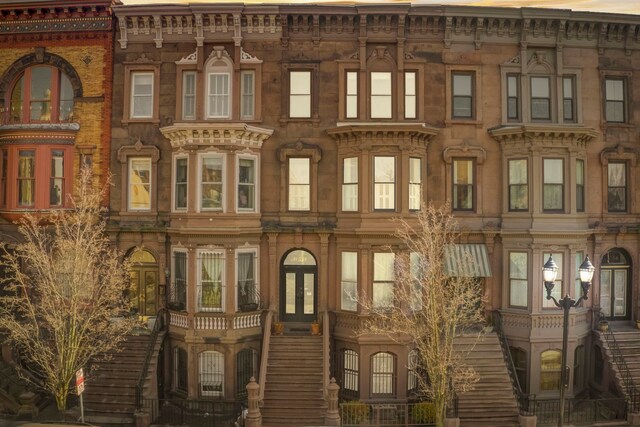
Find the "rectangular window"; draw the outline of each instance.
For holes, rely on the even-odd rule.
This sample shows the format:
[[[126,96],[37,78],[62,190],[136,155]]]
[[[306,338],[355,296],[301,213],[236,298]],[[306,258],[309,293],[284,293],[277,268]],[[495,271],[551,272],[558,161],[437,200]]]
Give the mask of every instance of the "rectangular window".
[[[154,74],[151,72],[135,72],[131,74],[131,107],[130,118],[152,118],[153,112],[153,88]]]
[[[358,353],[349,349],[343,350],[344,378],[342,388],[346,393],[352,395],[359,390],[359,368]]]
[[[543,262],[546,262],[551,255],[557,265],[558,269],[554,287],[552,291],[552,296],[558,300],[562,298],[563,272],[563,253],[543,253]],[[546,289],[543,284],[542,288],[543,302],[543,308],[552,308],[556,309],[556,307],[553,300],[546,300]]]
[[[547,391],[554,391],[559,390],[561,378],[561,368],[562,364],[561,359],[561,352],[558,350],[548,350],[541,353],[540,374],[540,390]]]
[[[510,300],[509,305],[512,307],[526,308],[528,305],[528,254],[525,252],[509,252],[509,273],[510,295]]]
[[[577,212],[585,212],[585,183],[584,164],[584,160],[578,159],[576,161],[576,208]]]
[[[518,75],[509,74],[507,77],[507,119],[510,121],[520,121],[520,80]]]
[[[549,77],[531,77],[530,81],[531,83],[531,116],[532,120],[551,120],[551,107],[550,102],[551,98],[550,89],[550,82]]]
[[[342,210],[353,212],[358,210],[358,158],[355,157],[343,159],[343,173],[342,196]]]
[[[289,75],[290,81],[289,96],[290,94],[289,117],[294,118],[311,118],[311,71],[291,71]]]
[[[195,110],[196,102],[196,72],[192,71],[183,73],[182,98],[182,120],[195,120],[196,116]]]
[[[49,188],[49,206],[61,206],[64,201],[64,151],[60,150],[53,150],[51,153],[51,171]]]
[[[6,206],[7,198],[7,178],[8,156],[8,150],[3,148],[0,152],[2,157],[1,162],[2,171],[0,177],[1,180],[0,185],[0,192],[1,190],[0,198],[0,202],[2,206]]]
[[[289,185],[289,210],[296,211],[306,211],[310,210],[310,158],[289,158],[289,177],[288,181]]]
[[[548,211],[562,211],[564,208],[564,176],[563,159],[547,159],[549,158],[543,160],[543,178],[544,182],[543,189],[543,210]]]
[[[626,120],[626,95],[625,80],[621,78],[606,78],[605,83],[605,118],[607,122],[620,123],[624,123]]]
[[[230,86],[229,81],[230,77],[228,73],[211,73],[209,76],[208,111],[208,117],[213,118],[226,118],[230,117],[229,108],[230,93],[229,95]]]
[[[405,91],[404,96],[405,106],[404,104],[405,115],[405,119],[415,119],[417,116],[417,99],[416,95],[417,91],[416,86],[417,80],[415,71],[409,71],[404,73],[405,75],[404,89]]]
[[[238,184],[237,205],[239,211],[255,211],[256,205],[256,160],[253,158],[244,158],[240,157],[238,160]]]
[[[200,396],[207,397],[218,397],[220,398],[224,396],[224,377],[225,371],[224,354],[216,351],[205,351],[200,354],[199,359],[200,363],[199,370],[199,374]]]
[[[409,210],[419,210],[421,207],[422,181],[422,177],[421,158],[409,158]]]
[[[220,312],[224,312],[224,283],[223,279],[224,263],[224,252],[200,252],[198,260],[199,279],[197,292],[198,296],[197,300],[199,311]]]
[[[341,295],[341,309],[348,311],[357,311],[357,298],[358,276],[358,259],[357,252],[342,252],[341,275],[341,284],[342,290]]]
[[[582,295],[582,288],[580,278],[579,268],[584,260],[584,252],[575,252],[575,269],[574,273],[575,277],[574,292],[574,296],[573,296],[575,300],[579,299]]]
[[[395,210],[395,157],[389,156],[376,156],[374,159],[374,210]]]
[[[173,285],[169,291],[169,302],[176,304],[176,309],[184,310],[186,309],[187,269],[187,253],[182,251],[173,251]]]
[[[563,76],[563,118],[565,122],[576,122],[576,76]]]
[[[469,73],[452,73],[452,105],[453,103],[452,114],[452,118],[473,118],[473,110],[474,106],[473,99],[473,93],[474,89],[473,80],[473,74]]]
[[[255,118],[255,71],[241,71],[241,120],[251,120]]]
[[[188,375],[188,355],[187,351],[181,348],[176,347],[174,350],[174,386],[176,390],[186,393],[188,392],[188,385],[187,381]]]
[[[129,161],[129,183],[128,206],[129,210],[151,210],[151,159],[147,158],[131,158]]]
[[[470,211],[474,210],[474,161],[471,159],[454,159],[453,164],[453,209],[461,211]]]
[[[358,73],[354,71],[350,71],[346,73],[346,118],[358,118]]]
[[[410,269],[412,282],[412,286],[410,296],[410,306],[412,311],[418,311],[422,309],[422,300],[423,296],[422,291],[422,281],[424,269],[424,264],[419,253],[415,252],[410,252]]]
[[[608,162],[608,172],[607,205],[609,212],[626,212],[627,208],[626,167],[626,163],[622,162]]]
[[[394,270],[395,254],[391,253],[374,253],[373,262],[373,299],[372,303],[374,309],[388,309],[394,307]]]
[[[255,251],[248,252],[244,251],[237,254],[237,300],[238,308],[244,311],[250,307],[255,310],[260,301],[256,283],[256,261],[257,255]]]
[[[394,396],[395,392],[395,357],[390,353],[377,353],[372,356],[371,381],[371,394],[375,396],[378,395]]]
[[[391,72],[371,72],[371,118],[392,118],[392,91]]]
[[[187,210],[188,175],[188,159],[185,157],[175,158],[175,167],[174,174],[175,178],[174,185],[174,210]]]
[[[508,161],[509,187],[509,211],[528,211],[528,164],[527,159],[514,159]]]
[[[34,206],[35,198],[35,150],[19,150],[18,171],[18,206],[23,207]]]
[[[223,181],[224,161],[223,157],[219,155],[215,156],[208,155],[201,158],[201,210],[223,210]]]

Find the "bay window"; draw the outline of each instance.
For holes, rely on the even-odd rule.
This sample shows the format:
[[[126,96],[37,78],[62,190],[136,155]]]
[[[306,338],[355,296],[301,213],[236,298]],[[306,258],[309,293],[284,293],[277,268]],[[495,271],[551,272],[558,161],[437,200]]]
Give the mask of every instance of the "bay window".
[[[352,157],[343,159],[343,172],[342,195],[342,210],[353,212],[358,211],[358,157]]]
[[[18,207],[31,207],[35,205],[35,150],[20,150],[18,160],[18,173],[17,177],[18,181]]]
[[[348,311],[357,311],[357,298],[358,276],[358,257],[357,252],[342,252],[341,267],[341,309]]]
[[[223,210],[224,202],[224,159],[223,155],[205,155],[201,157],[201,183],[200,206],[201,210]]]
[[[187,210],[188,185],[188,157],[176,157],[174,160],[174,210]]]
[[[237,200],[237,207],[238,211],[254,212],[256,209],[256,157],[249,157],[239,156],[237,160],[238,164],[238,177]]]
[[[543,161],[543,211],[564,211],[564,163],[563,159],[557,159],[545,158]]]
[[[237,303],[239,308],[254,304],[258,305],[260,303],[257,282],[257,252],[254,248],[250,250],[239,250],[237,254]]]
[[[373,258],[373,282],[372,301],[374,309],[388,309],[394,306],[394,280],[395,254],[391,253],[387,253],[375,252]]]
[[[395,173],[395,157],[391,156],[374,156],[374,210],[395,210]]]
[[[510,252],[508,257],[509,261],[508,271],[509,277],[509,304],[511,307],[524,308],[528,307],[528,253],[524,252]]]
[[[169,290],[168,301],[174,305],[175,309],[185,310],[187,301],[186,294],[187,296],[187,254],[186,250],[174,250],[172,254],[173,264],[171,273],[173,277],[172,283]]]
[[[51,166],[49,190],[49,206],[61,206],[63,202],[63,198],[65,193],[64,179],[64,151],[60,150],[51,150]]]
[[[197,288],[197,295],[198,311],[217,312],[224,312],[224,303],[225,297],[224,292],[225,288],[224,283],[224,253],[221,251],[200,251],[198,255],[198,268],[199,274]]]

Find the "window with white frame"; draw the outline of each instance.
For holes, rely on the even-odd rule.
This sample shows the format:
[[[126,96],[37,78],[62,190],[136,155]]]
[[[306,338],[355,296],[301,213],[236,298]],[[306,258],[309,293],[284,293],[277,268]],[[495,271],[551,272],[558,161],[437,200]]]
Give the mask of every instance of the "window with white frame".
[[[237,205],[238,211],[254,212],[256,209],[256,200],[257,196],[256,191],[256,181],[257,175],[256,166],[257,162],[255,157],[250,157],[238,156],[238,177],[237,200]]]
[[[543,259],[545,263],[548,260],[550,256],[553,258],[558,268],[554,287],[551,294],[554,297],[558,300],[562,297],[563,275],[564,268],[563,267],[563,253],[553,252],[555,253],[543,252]],[[552,300],[546,300],[546,289],[543,285],[542,289],[543,301],[543,308],[557,308]]]
[[[550,78],[547,76],[532,76],[530,79],[531,92],[530,96],[531,106],[531,120],[541,120],[545,121],[551,119],[551,95]]]
[[[147,118],[152,118],[153,114],[154,74],[153,72],[131,72],[131,86],[130,117],[134,119]]]
[[[520,80],[519,75],[515,74],[507,74],[507,119],[510,121],[520,121],[520,113],[521,109],[520,105]]]
[[[563,159],[544,158],[543,161],[543,211],[564,211],[564,163]]]
[[[174,158],[174,210],[178,211],[187,209],[188,181],[188,158],[181,156]]]
[[[617,162],[609,161],[607,165],[608,176],[607,183],[607,208],[608,212],[627,212],[627,166],[626,162]]]
[[[472,119],[474,116],[474,74],[467,72],[452,72],[452,117],[455,118]]]
[[[409,210],[418,210],[421,208],[422,180],[422,160],[419,158],[411,157],[409,160]]]
[[[289,118],[311,118],[311,81],[312,75],[311,71],[290,71],[289,76],[289,81],[290,85],[289,90]]]
[[[288,206],[290,211],[306,211],[310,210],[310,158],[288,158]]]
[[[358,276],[358,257],[357,252],[342,252],[341,273],[341,309],[348,311],[357,311],[357,298]]]
[[[230,73],[208,73],[208,118],[230,118]]]
[[[201,210],[223,210],[224,200],[224,155],[218,155],[208,154],[200,157],[201,182],[200,206]]]
[[[358,118],[358,72],[354,71],[348,71],[346,74],[346,118]]]
[[[196,116],[196,71],[187,71],[183,73],[182,92],[182,120],[195,120]]]
[[[358,211],[358,157],[352,157],[343,159],[343,172],[342,195],[342,210],[352,212]]]
[[[374,156],[374,210],[395,210],[395,182],[396,178],[395,165],[395,157],[391,156]]]
[[[509,252],[509,271],[508,269],[510,290],[509,297],[509,304],[511,307],[524,308],[528,307],[528,253],[524,252]]]
[[[129,185],[128,198],[128,209],[134,211],[142,211],[151,209],[151,158],[129,158],[129,172],[128,181]]]
[[[579,271],[581,265],[584,260],[584,254],[581,250],[575,253],[575,268],[574,275],[575,279],[574,288],[574,298],[575,300],[579,299],[582,295],[582,288],[580,278],[580,269]]]
[[[198,269],[199,273],[197,290],[198,300],[198,311],[219,312],[224,312],[224,303],[225,299],[224,292],[225,288],[224,283],[224,251],[200,251],[198,254]]]
[[[224,397],[224,374],[225,370],[224,361],[224,354],[216,351],[205,351],[200,353],[199,362],[199,384],[200,396],[205,397]]]
[[[605,119],[607,122],[618,123],[622,123],[626,122],[626,82],[624,78],[608,77],[605,80]]]
[[[251,120],[255,118],[255,71],[241,71],[241,120]]]
[[[511,159],[508,161],[509,195],[509,211],[528,211],[529,205],[528,170],[528,159]]]
[[[392,118],[392,72],[370,72],[370,90],[371,97],[370,101],[371,109],[371,118]]]
[[[371,392],[372,396],[391,396],[395,395],[396,386],[395,385],[396,376],[395,355],[387,352],[381,352],[373,355],[371,359]]]
[[[174,250],[172,254],[173,261],[172,272],[173,280],[169,292],[168,298],[169,302],[174,304],[175,309],[183,310],[186,309],[186,304],[187,300],[186,296],[187,290],[187,254],[186,250]]]
[[[372,300],[373,308],[378,309],[388,309],[394,306],[394,280],[395,254],[386,252],[375,252],[373,258],[373,281]]]
[[[416,95],[417,91],[417,80],[416,75],[418,74],[414,71],[408,71],[404,73],[405,80],[404,85],[405,92],[404,95],[404,101],[405,119],[415,119],[417,116],[417,99]]]
[[[256,272],[257,272],[257,249],[245,250],[238,250],[237,257],[237,302],[239,309],[256,304],[259,304],[259,298]]]

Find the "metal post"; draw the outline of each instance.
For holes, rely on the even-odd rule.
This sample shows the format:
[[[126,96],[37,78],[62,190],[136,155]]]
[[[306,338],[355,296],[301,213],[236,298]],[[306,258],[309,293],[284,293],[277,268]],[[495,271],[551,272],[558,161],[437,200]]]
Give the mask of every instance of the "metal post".
[[[570,298],[567,294],[559,303],[563,311],[563,340],[562,345],[561,368],[559,399],[560,399],[559,406],[559,414],[558,427],[563,427],[564,423],[565,386],[567,382],[567,377],[566,379],[567,372],[566,368],[567,358],[568,333],[569,310],[573,304]]]
[[[83,398],[82,393],[78,396],[80,397],[80,401],[81,419],[81,423],[84,423],[84,415]]]

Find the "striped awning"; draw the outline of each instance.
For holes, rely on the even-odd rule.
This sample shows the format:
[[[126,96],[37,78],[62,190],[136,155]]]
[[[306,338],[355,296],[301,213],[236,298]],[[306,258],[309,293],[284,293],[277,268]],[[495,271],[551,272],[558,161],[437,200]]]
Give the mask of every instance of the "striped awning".
[[[483,244],[457,244],[448,246],[445,250],[445,267],[449,276],[462,277],[491,277],[491,271],[486,246]]]

